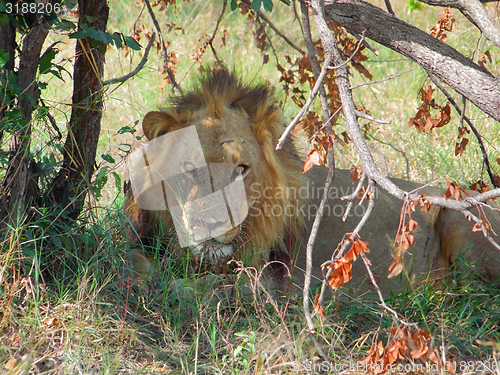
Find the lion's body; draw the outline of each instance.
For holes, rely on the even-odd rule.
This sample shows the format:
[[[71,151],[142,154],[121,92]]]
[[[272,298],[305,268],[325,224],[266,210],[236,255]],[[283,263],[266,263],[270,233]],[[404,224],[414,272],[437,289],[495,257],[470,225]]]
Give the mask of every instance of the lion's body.
[[[194,125],[207,163],[229,163],[235,166],[235,177],[230,177],[231,182],[242,176],[247,196],[239,202],[249,212],[243,223],[217,237],[217,241],[209,241],[205,248],[233,249],[237,257],[253,265],[261,265],[272,256],[270,249],[276,249],[273,259],[288,259],[286,253],[293,253],[297,271],[305,265],[304,248],[316,209],[319,205],[320,191],[326,177],[326,168],[316,167],[304,175],[300,173],[302,164],[290,139],[280,151],[275,150],[276,143],[284,128],[284,121],[280,110],[275,107],[270,89],[263,85],[250,87],[243,84],[225,70],[215,70],[203,79],[199,88],[174,100],[171,107],[162,112],[150,112],[143,121],[144,134],[151,140],[170,132]],[[427,214],[417,210],[412,216],[419,223],[414,232],[415,241],[407,256],[407,271],[416,279],[433,269],[449,267],[460,251],[465,252],[464,258],[474,262],[484,256],[488,263],[476,266],[481,277],[492,281],[500,277],[500,253],[479,233],[473,233],[471,224],[459,214],[433,207]],[[387,293],[393,282],[385,280],[392,257],[393,242],[398,228],[402,202],[378,189],[374,211],[361,233],[361,238],[370,243],[368,256],[376,273],[381,276],[382,290]],[[313,253],[315,277],[321,277],[320,264],[329,259],[344,234],[353,230],[361,217],[363,210],[355,207],[345,223],[340,220],[347,204],[339,197],[353,192],[354,186],[347,171],[337,170],[333,189]],[[151,236],[159,226],[172,227],[172,220],[167,210],[149,211],[138,207],[133,196],[129,193],[124,210],[133,226],[127,233],[131,238]],[[363,264],[355,264],[352,286],[360,285],[365,273]],[[420,185],[400,180],[393,181],[404,190],[411,191]],[[188,167],[190,174],[194,161],[184,156],[175,162]],[[214,215],[201,224],[223,222]],[[426,188],[427,193],[443,195],[437,188]],[[493,217],[492,226],[500,229],[500,221]],[[212,182],[212,189],[223,189]],[[141,187],[145,191],[152,187]],[[362,283],[369,289],[369,283]],[[293,272],[299,277],[301,272]]]

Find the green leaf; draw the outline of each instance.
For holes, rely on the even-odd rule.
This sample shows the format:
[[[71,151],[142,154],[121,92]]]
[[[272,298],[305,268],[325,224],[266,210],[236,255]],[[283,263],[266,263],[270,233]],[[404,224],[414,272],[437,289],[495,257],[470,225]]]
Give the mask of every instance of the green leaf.
[[[273,5],[272,0],[263,0],[264,10],[265,8],[266,12],[271,12],[273,9]]]
[[[261,0],[253,0],[251,3],[251,7],[255,12],[256,10],[256,12],[260,10],[261,4]]]
[[[75,0],[65,0],[61,3],[64,5],[65,9],[71,9],[73,10],[77,8],[77,1]]]
[[[88,15],[85,15],[83,18],[89,23],[91,24],[99,20],[96,17]]]
[[[82,39],[88,36],[89,36],[89,32],[86,30],[80,30],[76,32],[69,35],[69,38],[72,39]]]
[[[120,33],[116,32],[114,32],[112,36],[114,41],[117,48],[121,48],[123,44],[122,41],[122,37]]]
[[[39,63],[39,70],[41,74],[45,74],[52,66],[52,61],[58,53],[60,51],[53,49],[42,56]]]
[[[235,11],[233,10],[237,9],[237,4],[235,0],[231,0],[230,5],[230,7],[231,11]]]
[[[113,157],[108,154],[103,154],[102,157],[106,162],[111,163],[115,163],[115,161]]]
[[[8,61],[9,59],[9,54],[6,52],[2,50],[0,50],[0,68],[3,68]]]
[[[101,168],[97,175],[96,175],[94,183],[92,187],[92,191],[94,192],[96,198],[98,198],[102,197],[101,191],[108,180],[107,173],[110,167],[106,166]]]
[[[291,4],[289,0],[280,0],[280,1],[288,6],[292,5]]]
[[[62,243],[59,237],[57,236],[51,236],[51,239],[52,241],[56,246],[57,247],[61,248],[62,247]]]
[[[104,32],[101,30],[99,30],[94,27],[90,27],[89,30],[89,36],[94,40],[102,42],[106,44],[111,44],[113,41],[111,34]]]
[[[136,132],[136,129],[132,128],[129,126],[125,126],[121,128],[117,131],[117,134],[121,134],[130,133],[132,134]]]
[[[110,173],[114,174],[113,175],[115,180],[115,185],[118,191],[120,191],[122,188],[122,180],[120,176],[115,172],[114,171]]]
[[[420,2],[416,0],[407,0],[408,11],[411,13],[412,12],[416,10],[422,10],[422,6]]]
[[[141,50],[141,46],[138,44],[136,40],[129,36],[124,36],[124,41],[126,45],[132,49],[137,51]]]
[[[0,14],[0,25],[4,25],[8,23],[9,22],[9,18],[8,15],[4,14]]]

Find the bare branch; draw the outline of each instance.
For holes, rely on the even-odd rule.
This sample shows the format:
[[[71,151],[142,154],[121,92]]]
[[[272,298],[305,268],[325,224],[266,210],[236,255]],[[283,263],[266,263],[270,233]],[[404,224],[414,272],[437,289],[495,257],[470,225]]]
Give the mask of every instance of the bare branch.
[[[182,94],[182,90],[176,81],[174,74],[170,68],[168,67],[168,63],[170,58],[167,52],[164,41],[162,32],[156,17],[154,13],[149,0],[144,0],[149,13],[157,32],[160,41],[163,59],[163,69],[165,69],[173,86]]]
[[[362,118],[366,119],[370,121],[376,122],[382,124],[389,124],[393,122],[391,120],[387,120],[374,117],[365,113],[356,110],[355,113],[358,118]]]
[[[221,65],[221,61],[214,47],[213,46],[213,42],[214,40],[224,14],[227,6],[227,1],[223,1],[223,6],[219,14],[213,31],[206,43],[209,44],[216,60]]]
[[[137,67],[130,72],[120,77],[107,80],[103,81],[103,86],[119,83],[125,82],[126,81],[137,74],[143,68],[147,61],[150,50],[155,40],[156,34],[153,32],[151,37],[145,50],[142,58]]]
[[[305,51],[303,50],[295,44],[274,25],[271,21],[263,12],[259,10],[257,13],[259,17],[263,19],[275,32],[275,33],[288,43],[290,46],[303,55],[305,54]]]
[[[325,183],[325,188],[311,232],[306,248],[306,270],[304,278],[304,289],[303,302],[304,314],[311,334],[315,332],[314,324],[312,321],[309,305],[309,291],[312,272],[312,253],[315,240],[324,212],[324,208],[328,199],[328,194],[334,175],[335,162],[332,146],[328,151],[328,174]],[[306,43],[313,71],[316,81],[315,88],[320,91],[321,102],[325,121],[326,133],[331,136],[332,132],[331,118],[329,112],[326,91],[322,83],[331,62],[331,54],[325,48],[325,56],[321,73],[319,71],[319,65],[316,58],[316,50],[312,40],[309,19],[309,15],[307,6],[301,2],[301,7],[303,26],[303,33]],[[311,335],[314,341],[316,348],[323,358],[327,360],[327,357],[313,335]]]
[[[384,0],[386,7],[388,12],[394,15],[395,15],[395,13],[390,2],[390,0]]]
[[[396,78],[413,70],[414,69],[409,69],[397,74],[383,79],[372,81],[367,82],[356,85],[351,87],[351,90],[364,86],[383,82]]]
[[[307,101],[299,112],[292,121],[287,127],[278,141],[276,148],[277,151],[282,148],[287,138],[301,118],[308,110],[321,87],[325,90],[322,84],[325,77],[328,72],[328,67],[326,63],[325,63],[318,78],[317,79],[314,87]]]

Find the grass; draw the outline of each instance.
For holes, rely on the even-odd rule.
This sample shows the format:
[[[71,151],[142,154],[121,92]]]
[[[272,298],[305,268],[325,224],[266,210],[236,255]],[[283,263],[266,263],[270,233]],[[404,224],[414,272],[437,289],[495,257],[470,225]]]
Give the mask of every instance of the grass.
[[[315,356],[316,350],[306,328],[300,299],[296,297],[273,306],[261,294],[244,298],[242,287],[225,289],[217,279],[205,286],[193,272],[196,267],[189,259],[181,258],[160,237],[153,248],[160,273],[148,281],[136,280],[128,266],[128,245],[124,243],[121,186],[126,177],[124,162],[129,151],[137,144],[141,119],[146,112],[164,106],[170,88],[160,89],[159,57],[153,52],[147,65],[134,79],[108,90],[98,155],[107,154],[115,158],[115,164],[98,157],[99,167],[109,166],[108,181],[101,191],[103,197],[91,196],[84,214],[74,226],[48,222],[42,216],[31,222],[20,220],[0,245],[0,367],[8,374],[44,373],[48,374],[129,373],[153,374],[164,373],[246,374],[251,373],[297,373],[297,365],[320,363]],[[355,100],[375,116],[392,119],[391,125],[372,125],[375,140],[370,143],[381,166],[385,160],[392,176],[406,178],[406,163],[403,155],[386,144],[390,144],[404,152],[410,163],[410,179],[426,183],[444,175],[438,185],[451,178],[465,185],[480,178],[482,158],[473,138],[464,156],[453,156],[458,118],[454,116],[451,124],[430,134],[421,134],[407,127],[408,119],[417,112],[419,88],[428,84],[420,67],[377,45],[381,54],[364,63],[376,79],[391,76],[409,68],[414,69],[400,78],[354,90]],[[465,264],[454,272],[443,288],[438,291],[427,285],[411,293],[390,297],[389,302],[402,318],[430,331],[437,347],[443,344],[451,360],[498,361],[500,334],[500,300],[497,291],[475,282],[463,271],[471,268]],[[357,299],[341,291],[327,308],[328,319],[315,318],[318,339],[329,356],[338,364],[354,363],[365,356],[373,340],[386,338],[393,321],[390,315],[383,314],[376,300]],[[199,67],[191,58],[199,37],[211,33],[220,7],[218,2],[181,3],[158,15],[161,26],[171,21],[183,28],[165,35],[179,62],[177,76],[184,86],[189,85]],[[266,80],[277,87],[287,118],[292,118],[299,108],[279,91],[281,85],[272,56],[265,66],[244,17],[234,12],[225,14],[220,31],[227,30],[227,46],[218,48],[221,59],[250,79]],[[68,120],[71,86],[52,79],[44,95],[61,130]],[[449,34],[448,43],[469,56],[477,47],[478,32],[454,12],[458,28]],[[122,32],[127,35],[140,10],[126,1],[114,1],[111,7],[109,30]],[[139,54],[127,55],[113,48],[106,54],[106,78],[121,76],[135,66],[140,58]],[[471,118],[490,145],[490,158],[494,161],[500,134],[498,125],[476,109],[468,107]],[[305,47],[289,8],[276,1],[271,18],[298,46]],[[398,15],[428,31],[439,15],[439,10],[428,8],[408,14],[402,1],[394,5]],[[40,122],[34,143],[41,157],[61,145],[54,141],[55,129]],[[360,162],[351,145],[336,150],[338,165],[347,168]],[[270,31],[273,43],[281,62],[288,53],[292,61],[299,56]],[[63,36],[51,34],[47,43],[62,39],[66,43],[58,57],[71,60],[75,46]],[[354,71],[351,83],[356,84],[365,80]],[[144,15],[138,22],[152,29],[150,20]],[[135,133],[117,134],[125,126],[136,129]],[[207,50],[204,60],[206,64],[213,63],[214,57]],[[500,60],[496,59],[490,70],[498,73]],[[443,103],[444,97],[436,92],[437,101]],[[346,128],[340,123],[336,130],[340,133]],[[220,33],[214,44],[220,46]],[[69,60],[65,66],[71,72]],[[117,179],[109,172],[117,172]]]

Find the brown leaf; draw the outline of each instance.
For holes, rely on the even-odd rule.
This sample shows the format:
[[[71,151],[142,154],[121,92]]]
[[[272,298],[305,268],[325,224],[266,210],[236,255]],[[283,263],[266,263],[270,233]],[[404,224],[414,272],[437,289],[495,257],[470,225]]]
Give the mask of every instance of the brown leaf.
[[[318,302],[320,295],[318,294],[316,294],[314,302],[314,310],[318,315],[322,317],[326,317],[326,313],[323,309]]]
[[[4,366],[6,370],[11,370],[17,365],[18,361],[16,358],[11,358],[6,362]]]
[[[474,232],[478,232],[482,231],[483,223],[482,221],[478,221],[480,222],[476,222],[473,227],[472,231]]]
[[[486,183],[482,180],[479,180],[471,185],[470,184],[470,189],[477,192],[482,193],[488,191]]]
[[[440,119],[439,120],[438,125],[437,123],[436,127],[442,127],[450,122],[451,118],[451,109],[450,104],[448,101],[447,103],[441,110],[438,114],[436,118]]]
[[[457,156],[462,155],[465,150],[468,143],[469,142],[468,138],[462,138],[462,140],[459,144],[458,142],[456,143],[455,152],[455,156]]]
[[[59,324],[59,320],[58,319],[54,317],[55,318],[47,318],[42,322],[49,328],[54,327],[58,325]]]
[[[311,169],[314,165],[324,165],[324,161],[323,158],[320,153],[317,149],[313,149],[309,154],[304,164],[302,169],[302,173],[304,173]]]
[[[354,167],[350,169],[350,176],[352,181],[354,182],[358,182],[361,177],[363,173],[363,172],[362,168],[358,167]]]
[[[400,274],[401,273],[403,268],[401,262],[402,259],[400,257],[396,257],[390,265],[388,269],[389,269],[390,273],[387,278],[391,278],[396,276]]]

